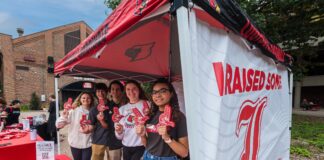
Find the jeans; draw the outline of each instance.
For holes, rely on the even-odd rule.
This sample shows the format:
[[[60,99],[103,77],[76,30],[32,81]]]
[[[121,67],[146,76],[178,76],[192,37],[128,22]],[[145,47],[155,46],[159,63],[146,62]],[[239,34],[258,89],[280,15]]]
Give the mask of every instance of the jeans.
[[[91,158],[91,156],[92,152],[91,147],[83,149],[80,149],[72,147],[71,148],[72,155],[74,160],[90,160]]]
[[[179,159],[175,156],[169,157],[161,157],[150,154],[148,151],[145,151],[143,156],[143,160],[177,160]]]

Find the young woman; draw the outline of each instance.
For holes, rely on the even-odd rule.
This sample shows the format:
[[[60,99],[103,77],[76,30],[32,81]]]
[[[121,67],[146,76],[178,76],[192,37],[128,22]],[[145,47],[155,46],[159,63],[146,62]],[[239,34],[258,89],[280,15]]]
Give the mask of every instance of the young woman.
[[[55,144],[56,142],[57,144],[57,130],[55,125],[56,121],[56,110],[55,95],[50,95],[48,99],[50,103],[49,104],[49,110],[48,108],[49,115],[48,122],[47,131],[50,136],[50,140],[53,140]]]
[[[139,160],[143,155],[145,149],[142,143],[141,142],[141,138],[136,134],[134,116],[135,118],[135,114],[133,112],[133,108],[137,108],[139,112],[143,115],[145,107],[144,108],[145,104],[147,104],[145,95],[139,83],[133,80],[130,80],[126,82],[125,87],[126,94],[128,102],[128,103],[120,107],[119,110],[120,114],[124,117],[118,122],[120,123],[115,123],[115,133],[117,138],[121,140],[122,140],[123,148],[123,159],[126,160]]]
[[[156,159],[171,160],[177,160],[179,156],[183,158],[188,156],[188,141],[187,134],[186,119],[183,113],[179,111],[179,107],[178,103],[177,96],[173,87],[166,79],[160,79],[153,83],[152,90],[152,99],[153,103],[150,112],[150,118],[146,124],[146,128],[144,125],[137,125],[136,130],[137,134],[141,137],[142,142],[145,146],[146,150],[144,154],[144,160],[152,160]],[[174,127],[159,124],[159,118],[161,114],[163,114],[167,105],[170,106],[172,111],[170,120],[176,123]]]
[[[56,123],[56,127],[58,128],[62,128],[68,124],[70,124],[68,130],[68,142],[71,148],[72,155],[74,160],[90,160],[92,152],[91,147],[91,135],[90,133],[86,133],[85,131],[88,126],[86,125],[82,125],[81,126],[80,121],[83,117],[84,116],[88,117],[90,108],[93,106],[93,102],[94,102],[93,96],[89,93],[84,93],[84,92],[80,94],[76,100],[81,105],[74,109],[69,111],[65,110],[63,111],[62,116],[57,119]]]

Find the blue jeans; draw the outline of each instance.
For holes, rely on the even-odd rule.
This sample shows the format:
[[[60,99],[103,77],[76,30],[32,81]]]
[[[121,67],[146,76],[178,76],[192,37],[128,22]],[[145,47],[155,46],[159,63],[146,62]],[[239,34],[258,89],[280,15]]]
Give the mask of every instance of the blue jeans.
[[[143,160],[177,160],[179,159],[175,156],[169,157],[161,157],[150,154],[148,151],[145,151],[143,156]]]

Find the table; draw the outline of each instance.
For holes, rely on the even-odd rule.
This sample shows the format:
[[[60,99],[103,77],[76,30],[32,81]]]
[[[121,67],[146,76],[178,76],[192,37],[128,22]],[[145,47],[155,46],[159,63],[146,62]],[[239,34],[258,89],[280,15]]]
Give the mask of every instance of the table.
[[[0,141],[0,144],[4,144],[11,143],[11,144],[4,146],[0,146],[0,160],[35,160],[36,158],[36,141],[31,141],[30,138],[30,133],[28,132],[26,136],[16,139],[6,140]],[[41,137],[37,136],[37,141],[43,141],[43,139]]]
[[[67,156],[62,154],[60,155],[55,155],[55,160],[72,160]]]

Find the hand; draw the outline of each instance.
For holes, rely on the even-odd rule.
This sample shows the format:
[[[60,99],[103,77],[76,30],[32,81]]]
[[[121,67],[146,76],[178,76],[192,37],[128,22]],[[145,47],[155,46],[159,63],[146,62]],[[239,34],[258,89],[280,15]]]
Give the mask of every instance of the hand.
[[[104,116],[103,112],[98,112],[100,113],[96,116],[98,121],[102,122],[103,120],[104,122]]]
[[[67,124],[64,122],[58,122],[56,125],[57,128],[62,128]]]
[[[72,105],[73,110],[74,109],[78,107],[78,102],[74,102]]]
[[[123,126],[119,123],[115,123],[115,130],[118,134],[122,134],[123,132]]]
[[[65,118],[67,118],[69,113],[67,109],[64,109],[62,113],[62,116]]]
[[[90,129],[89,125],[81,125],[80,130],[80,132],[86,134],[90,133]]]
[[[137,125],[135,126],[137,135],[141,137],[145,136],[145,130],[144,125]]]
[[[165,140],[169,139],[170,137],[167,132],[167,126],[163,125],[162,125],[158,127],[158,132],[160,136],[161,134],[162,139]]]

